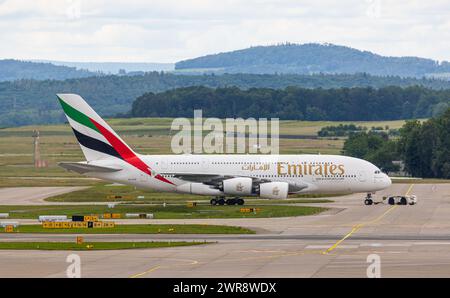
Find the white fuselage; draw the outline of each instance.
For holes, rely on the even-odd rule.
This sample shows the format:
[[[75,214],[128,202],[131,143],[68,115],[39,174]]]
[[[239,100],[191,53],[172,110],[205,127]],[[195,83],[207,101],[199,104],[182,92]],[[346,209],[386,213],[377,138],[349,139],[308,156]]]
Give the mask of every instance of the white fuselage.
[[[87,175],[110,181],[131,185],[144,189],[151,189],[168,192],[191,193],[206,195],[225,196],[230,195],[217,189],[213,189],[207,185],[185,180],[179,178],[180,174],[199,175],[211,175],[241,177],[248,177],[273,182],[287,182],[291,187],[300,186],[301,190],[295,191],[289,191],[289,193],[334,193],[375,192],[387,188],[392,184],[390,178],[379,170],[376,166],[365,160],[350,157],[335,155],[153,155],[149,156],[139,155],[152,171],[152,176],[148,175],[120,159],[115,158],[91,162],[99,165],[123,168],[123,170],[111,173],[91,173]],[[171,183],[168,183],[154,178],[154,173],[160,174]]]

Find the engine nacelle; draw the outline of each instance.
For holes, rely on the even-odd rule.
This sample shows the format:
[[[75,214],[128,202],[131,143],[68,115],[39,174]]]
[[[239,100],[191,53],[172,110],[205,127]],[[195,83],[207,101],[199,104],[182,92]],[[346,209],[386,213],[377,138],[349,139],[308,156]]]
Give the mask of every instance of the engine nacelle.
[[[288,195],[289,184],[285,182],[267,182],[269,183],[264,183],[260,184],[260,196],[264,198],[273,199],[286,199]]]
[[[223,192],[228,195],[251,195],[252,193],[252,178],[243,177],[239,177],[237,178],[233,178],[224,180],[223,183]]]

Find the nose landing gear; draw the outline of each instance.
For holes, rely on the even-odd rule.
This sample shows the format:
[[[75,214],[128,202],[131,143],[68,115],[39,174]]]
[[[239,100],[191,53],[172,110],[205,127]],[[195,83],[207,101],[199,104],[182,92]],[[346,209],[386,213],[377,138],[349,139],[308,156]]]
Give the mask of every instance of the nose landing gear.
[[[364,204],[367,205],[372,205],[374,203],[372,198],[372,194],[370,193],[368,193],[364,201]]]

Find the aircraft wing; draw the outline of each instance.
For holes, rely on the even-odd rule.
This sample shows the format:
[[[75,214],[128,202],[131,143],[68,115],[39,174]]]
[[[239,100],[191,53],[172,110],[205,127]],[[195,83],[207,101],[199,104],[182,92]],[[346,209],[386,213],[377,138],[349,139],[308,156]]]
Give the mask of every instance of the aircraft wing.
[[[206,184],[206,185],[219,186],[223,180],[240,177],[248,177],[253,179],[253,183],[257,185],[263,183],[272,182],[274,181],[266,178],[261,178],[249,176],[226,175],[216,174],[211,174],[189,173],[162,173],[162,174],[171,176],[185,181]],[[301,190],[309,186],[305,183],[294,183],[296,184],[289,183],[289,192],[293,193]]]
[[[162,173],[165,175],[169,175],[176,178],[186,181],[192,182],[203,183],[209,185],[217,185],[222,181],[228,179],[238,177],[236,176],[228,175],[212,174],[208,174],[188,173]]]
[[[58,165],[68,170],[76,172],[82,174],[90,172],[104,172],[102,173],[109,172],[114,172],[122,170],[119,168],[108,167],[95,165],[90,164],[82,162],[60,162],[62,163],[58,163]]]

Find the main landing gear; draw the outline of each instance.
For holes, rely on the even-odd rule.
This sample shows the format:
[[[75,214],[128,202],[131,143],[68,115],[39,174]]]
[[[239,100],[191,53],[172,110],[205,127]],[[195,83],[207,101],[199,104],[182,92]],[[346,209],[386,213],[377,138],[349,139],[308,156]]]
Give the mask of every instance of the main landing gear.
[[[364,204],[367,205],[372,205],[374,203],[372,198],[372,194],[370,193],[368,193],[364,201]]]
[[[217,205],[221,205],[221,206],[226,204],[227,205],[244,205],[245,202],[244,199],[237,197],[233,198],[225,199],[225,197],[215,197],[210,200],[210,204],[214,206]]]

